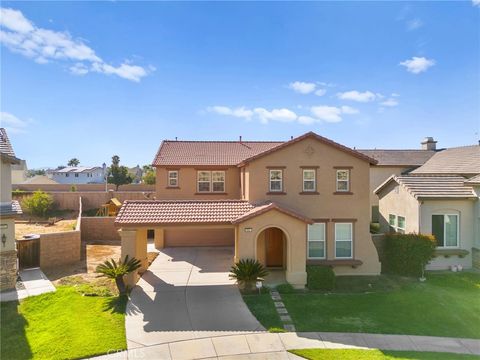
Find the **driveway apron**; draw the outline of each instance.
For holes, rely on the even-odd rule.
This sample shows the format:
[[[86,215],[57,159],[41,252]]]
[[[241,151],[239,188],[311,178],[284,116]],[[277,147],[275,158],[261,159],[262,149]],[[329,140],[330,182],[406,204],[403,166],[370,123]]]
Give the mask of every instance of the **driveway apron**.
[[[228,278],[228,273],[233,261],[233,247],[178,247],[163,249],[132,291],[127,307],[126,328],[128,347],[130,349],[177,341],[255,332],[261,332],[265,330],[247,308],[234,282]]]

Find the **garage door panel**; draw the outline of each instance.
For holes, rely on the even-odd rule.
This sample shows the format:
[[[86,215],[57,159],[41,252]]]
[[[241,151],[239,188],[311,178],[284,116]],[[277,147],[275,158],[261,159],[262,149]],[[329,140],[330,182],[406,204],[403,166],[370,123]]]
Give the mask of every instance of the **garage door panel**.
[[[183,229],[179,228],[177,229],[165,229],[164,237],[165,239],[165,247],[194,246],[234,246],[234,229],[207,229],[195,228]]]

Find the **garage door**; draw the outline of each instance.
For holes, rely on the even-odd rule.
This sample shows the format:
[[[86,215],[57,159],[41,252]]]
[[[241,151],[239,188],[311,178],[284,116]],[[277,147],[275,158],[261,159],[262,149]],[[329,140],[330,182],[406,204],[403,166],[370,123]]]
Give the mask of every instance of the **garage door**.
[[[176,229],[165,229],[164,235],[165,245],[167,247],[190,246],[234,246],[234,229],[219,229],[197,228],[191,228],[185,229],[180,228]]]

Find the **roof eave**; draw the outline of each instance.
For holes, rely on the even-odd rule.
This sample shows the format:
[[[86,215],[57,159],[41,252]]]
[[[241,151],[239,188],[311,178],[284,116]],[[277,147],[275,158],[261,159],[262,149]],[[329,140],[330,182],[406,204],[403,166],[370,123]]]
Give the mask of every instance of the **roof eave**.
[[[0,153],[0,154],[2,161],[7,162],[8,162],[11,164],[20,164],[21,162],[22,161],[18,158],[14,156],[6,154],[7,153]]]

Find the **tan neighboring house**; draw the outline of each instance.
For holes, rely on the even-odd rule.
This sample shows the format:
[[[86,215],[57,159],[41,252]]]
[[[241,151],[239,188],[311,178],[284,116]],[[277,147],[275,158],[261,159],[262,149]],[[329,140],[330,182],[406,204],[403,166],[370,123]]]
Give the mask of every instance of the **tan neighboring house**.
[[[14,289],[17,277],[17,259],[15,237],[15,224],[14,219],[22,213],[19,203],[16,201],[12,201],[11,183],[12,179],[11,170],[12,165],[19,164],[21,160],[16,157],[4,128],[0,128],[0,151],[1,163],[0,174],[1,178],[0,185],[0,290]]]
[[[428,264],[427,269],[447,269],[453,265],[461,265],[465,268],[480,267],[480,145],[469,146],[447,149],[436,153],[422,166],[414,170],[408,175],[401,176],[393,175],[376,189],[375,193],[379,196],[380,222],[382,231],[412,232],[428,234],[433,234],[437,240],[436,257]]]
[[[370,215],[370,199],[369,195],[370,167],[377,162],[368,156],[310,132],[287,142],[213,141],[163,141],[153,163],[156,168],[156,200],[125,201],[115,221],[122,238],[122,256],[128,255],[138,257],[146,267],[147,230],[154,229],[156,248],[179,246],[233,246],[235,250],[234,260],[249,258],[257,259],[268,268],[285,270],[286,281],[299,288],[306,284],[306,264],[329,264],[337,274],[374,275],[380,272],[378,256],[369,232]],[[136,276],[129,279],[132,283]]]
[[[27,167],[26,160],[20,160],[20,164],[13,164],[11,168],[12,176],[12,184],[20,184],[26,181],[27,179]]]
[[[435,154],[436,150],[436,141],[431,137],[426,137],[421,143],[421,149],[363,149],[358,151],[376,160],[377,164],[371,166],[370,171],[370,196],[371,216],[372,222],[379,222],[379,201],[378,196],[373,191],[391,176],[395,175],[399,176],[404,175],[421,166]]]

